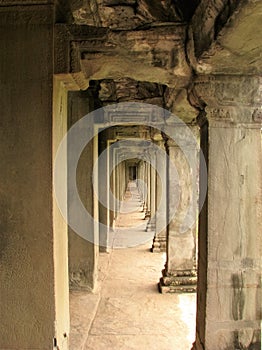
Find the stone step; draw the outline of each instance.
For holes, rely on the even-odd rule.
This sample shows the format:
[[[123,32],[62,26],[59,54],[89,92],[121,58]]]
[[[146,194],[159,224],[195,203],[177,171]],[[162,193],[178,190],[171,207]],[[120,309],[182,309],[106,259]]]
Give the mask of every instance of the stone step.
[[[159,290],[162,294],[173,293],[193,293],[197,291],[197,282],[196,280],[195,284],[168,284],[168,285],[164,283],[164,279],[162,277],[158,285]]]

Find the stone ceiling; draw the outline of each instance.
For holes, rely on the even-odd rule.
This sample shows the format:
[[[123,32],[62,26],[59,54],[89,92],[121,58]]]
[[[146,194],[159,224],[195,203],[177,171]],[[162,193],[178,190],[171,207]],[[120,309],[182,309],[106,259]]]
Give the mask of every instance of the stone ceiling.
[[[198,69],[199,73],[211,74],[252,75],[262,75],[262,42],[261,38],[262,24],[262,0],[252,0],[243,2],[239,1],[231,1],[231,8],[226,6],[223,12],[219,15],[214,23],[212,34],[208,39],[204,34],[202,40],[198,36],[201,32],[197,32],[199,18],[197,21],[197,12],[192,22],[192,28],[195,34],[195,42],[198,43],[196,56],[199,55]],[[199,44],[204,38],[208,44],[207,48],[203,43],[202,48]]]
[[[71,21],[66,20],[66,29],[69,33],[70,41],[68,52],[71,57],[71,65],[68,70],[73,73],[80,71],[85,78],[87,82],[91,80],[99,81],[101,87],[99,95],[104,103],[141,100],[167,108],[187,122],[195,118],[197,111],[188,101],[188,93],[196,76],[207,75],[228,75],[241,76],[262,74],[262,42],[260,37],[262,18],[262,0],[256,0],[70,0],[58,0],[62,3],[67,3],[67,10],[71,15]]]
[[[71,0],[71,8],[74,20],[76,24],[81,24],[104,27],[116,30],[132,30],[158,23],[175,22],[181,22],[188,21],[191,17],[200,0],[166,0],[162,1],[156,0],[84,0]]]

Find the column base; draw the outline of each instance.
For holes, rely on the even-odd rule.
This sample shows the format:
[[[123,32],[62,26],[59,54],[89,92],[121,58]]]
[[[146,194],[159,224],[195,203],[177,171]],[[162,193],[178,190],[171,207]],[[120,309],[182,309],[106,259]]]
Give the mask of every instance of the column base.
[[[163,276],[160,279],[160,281],[158,285],[159,287],[159,291],[164,294],[169,293],[193,293],[197,291],[197,273],[195,269],[191,269],[193,270],[182,270],[171,274],[166,272],[164,269],[162,272]]]
[[[145,211],[145,215],[144,220],[149,219],[150,219],[150,211]]]
[[[162,237],[154,237],[153,244],[151,250],[153,253],[166,252],[166,237],[164,236]]]
[[[146,229],[147,233],[149,231],[155,231],[155,225],[156,227],[155,222],[155,221],[151,219],[150,218],[147,224]]]
[[[205,350],[204,347],[204,346],[201,342],[198,337],[198,335],[196,332],[196,339],[194,343],[193,342],[191,350]]]

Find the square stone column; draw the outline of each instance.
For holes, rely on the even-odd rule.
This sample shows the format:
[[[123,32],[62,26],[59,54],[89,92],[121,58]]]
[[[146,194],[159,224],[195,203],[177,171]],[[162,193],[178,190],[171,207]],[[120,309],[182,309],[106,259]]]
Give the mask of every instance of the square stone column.
[[[260,107],[256,107],[255,102],[259,100],[260,92],[259,81],[254,77],[247,78],[239,77],[212,77],[212,81],[202,81],[198,91],[208,102],[205,113],[199,116],[199,122],[201,126],[201,147],[205,154],[208,167],[208,190],[205,204],[201,212],[199,223],[199,252],[197,306],[196,340],[193,349],[198,350],[253,349],[261,349],[261,260],[262,185],[261,127],[262,115]],[[214,101],[215,97],[219,99],[215,105]]]
[[[143,161],[142,166],[142,187],[143,205],[143,210],[145,213],[145,218],[149,218],[149,205],[148,201],[149,197],[149,188],[148,181],[149,181],[148,177],[149,173],[148,168],[148,163],[145,161]]]
[[[156,172],[155,168],[156,164],[155,165],[156,159],[156,155],[154,150],[149,150],[150,158],[150,163],[149,167],[150,177],[150,218],[148,222],[146,230],[149,231],[155,231],[156,217],[155,218],[156,208]]]
[[[94,185],[92,179],[93,171],[95,162],[98,156],[98,138],[93,136],[94,132],[93,130],[94,126],[91,121],[87,133],[83,135],[80,123],[79,126],[79,134],[74,137],[79,138],[90,139],[79,158],[76,174],[77,187],[80,198],[90,217],[86,217],[80,216],[76,204],[78,194],[71,191],[71,178],[68,179],[69,186],[68,191],[68,211],[69,223],[72,218],[77,219],[82,226],[87,228],[86,234],[80,234],[76,232],[70,227],[68,228],[69,236],[69,276],[70,288],[74,290],[95,290],[96,286],[97,278],[99,246],[98,233],[98,200],[94,192],[93,186],[97,187],[98,175],[94,177]],[[68,126],[70,127],[76,123],[89,113],[94,110],[94,98],[92,93],[89,89],[85,91],[77,91],[69,93],[69,101]],[[75,141],[71,137],[68,142],[68,165],[70,168],[75,156],[74,149]],[[93,222],[90,218],[94,218]]]
[[[145,217],[146,219],[150,219],[151,213],[151,176],[151,172],[150,168],[151,168],[150,164],[147,160],[145,163],[145,180],[146,196],[144,209],[145,213]]]
[[[155,187],[156,194],[156,198],[155,229],[155,236],[153,242],[152,248],[152,252],[166,252],[166,244],[167,236],[166,231],[167,219],[167,215],[166,211],[167,203],[166,196],[167,198],[167,166],[166,151],[165,147],[164,140],[156,141],[156,144],[160,151],[156,153],[156,165],[157,169],[156,180],[156,189]]]
[[[140,195],[141,201],[143,208],[144,208],[145,197],[144,194],[144,188],[143,184],[144,178],[145,164],[143,160],[140,160],[138,164],[138,172],[137,170],[138,175],[137,179],[138,189]]]
[[[261,186],[262,182],[261,159],[261,132],[260,127],[254,128],[242,125],[232,125],[228,122],[215,122],[211,121],[207,130],[207,126],[203,126],[204,132],[208,139],[208,157],[209,161],[207,206],[200,220],[199,254],[200,264],[198,295],[197,337],[195,349],[203,349],[201,343],[205,344],[204,349],[209,350],[231,349],[234,343],[235,348],[247,348],[252,343],[256,344],[260,341],[261,289],[261,234]],[[255,349],[261,348],[256,345]]]
[[[192,292],[196,291],[197,278],[195,261],[196,247],[196,221],[197,209],[196,205],[197,201],[194,191],[196,184],[196,162],[197,154],[196,145],[191,144],[191,139],[187,140],[186,137],[185,127],[180,127],[180,133],[181,140],[185,134],[185,140],[179,145],[173,140],[169,138],[166,141],[167,157],[168,161],[167,182],[167,211],[168,215],[167,236],[167,260],[163,276],[160,281],[159,286],[162,293]],[[186,158],[186,154],[189,155],[193,162]],[[194,169],[191,168],[194,163]]]
[[[99,252],[107,252],[108,242],[108,230],[110,226],[109,191],[110,189],[110,177],[109,172],[110,156],[109,158],[110,151],[109,146],[107,150],[107,145],[110,145],[110,141],[108,141],[108,134],[107,130],[99,131],[98,138],[98,146],[99,156],[104,161],[100,161],[98,165],[98,180],[99,202]],[[103,154],[103,156],[100,155]]]

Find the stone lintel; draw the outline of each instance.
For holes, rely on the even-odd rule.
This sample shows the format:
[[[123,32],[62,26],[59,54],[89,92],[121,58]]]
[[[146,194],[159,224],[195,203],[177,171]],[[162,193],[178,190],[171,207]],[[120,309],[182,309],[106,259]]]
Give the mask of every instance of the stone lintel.
[[[81,48],[83,45],[83,41],[91,46],[95,43],[97,45],[102,43],[104,45],[105,37],[106,39],[107,29],[105,28],[96,28],[88,26],[71,25],[60,23],[56,23],[54,29],[55,27],[55,74],[72,74],[76,77],[72,77],[79,83],[79,88],[84,89],[86,88],[87,82],[88,80],[82,70],[81,61]]]
[[[125,75],[131,64],[133,68],[130,72],[130,78],[137,80],[145,80],[157,83],[164,83],[176,88],[178,84],[178,80],[173,78],[179,75],[179,84],[187,86],[190,75],[190,68],[186,62],[184,49],[185,29],[183,26],[178,26],[174,32],[174,28],[164,27],[155,27],[148,30],[128,31],[113,31],[107,28],[98,28],[82,25],[64,25],[65,29],[69,34],[68,40],[64,41],[64,36],[59,37],[59,30],[56,39],[57,43],[62,42],[65,49],[65,60],[67,60],[69,55],[70,61],[66,68],[71,72],[77,72],[81,69],[87,78],[97,80],[106,78],[111,79],[117,75],[120,78]],[[160,43],[163,48],[159,50]],[[61,71],[55,73],[67,73]]]

